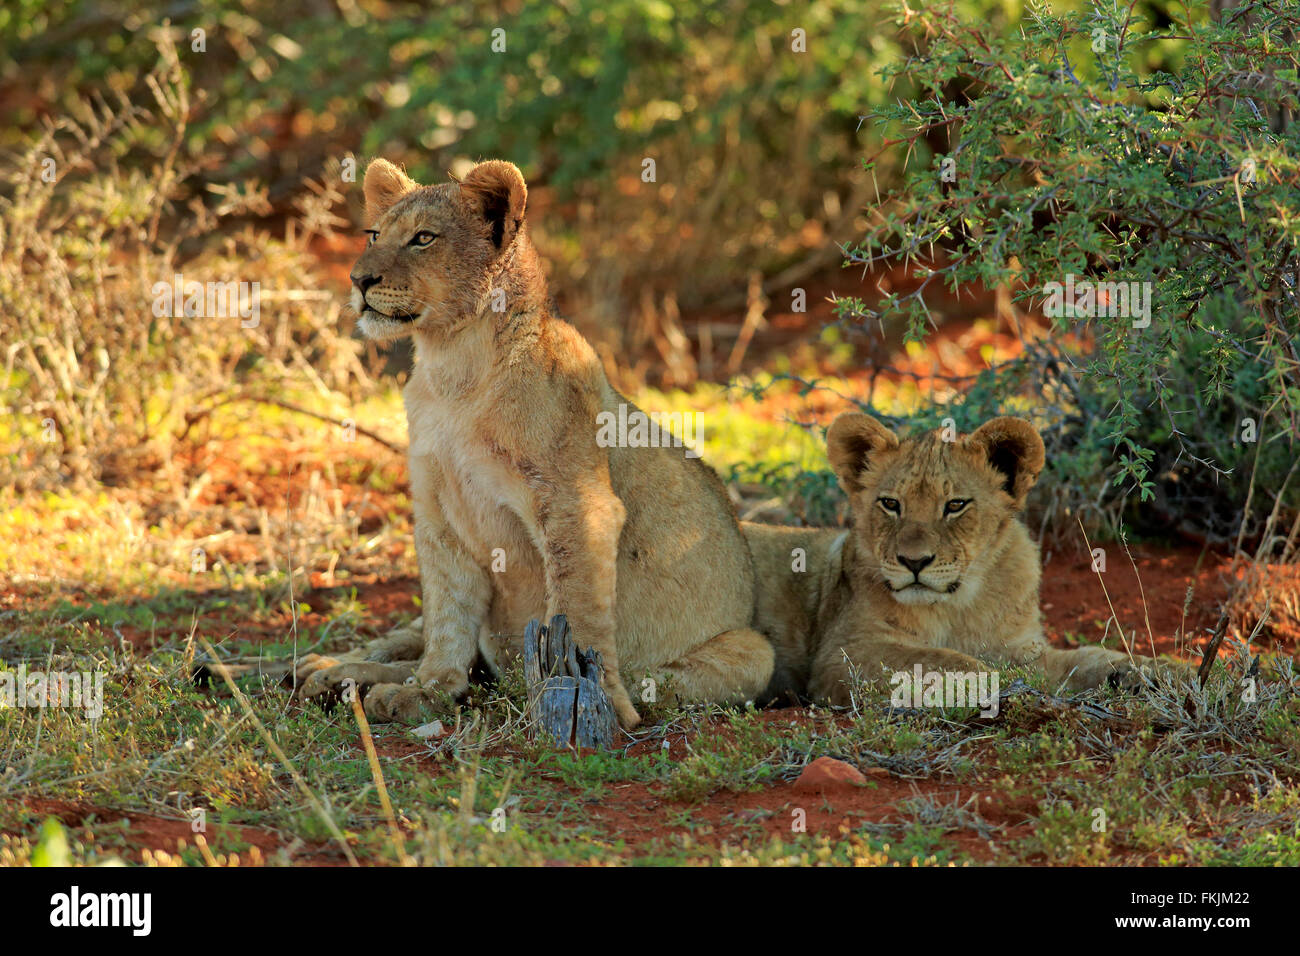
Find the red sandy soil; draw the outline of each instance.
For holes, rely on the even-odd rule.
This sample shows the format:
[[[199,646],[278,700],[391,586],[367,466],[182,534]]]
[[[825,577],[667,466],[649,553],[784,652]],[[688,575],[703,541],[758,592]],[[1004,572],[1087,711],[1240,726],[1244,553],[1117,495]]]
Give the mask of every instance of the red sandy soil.
[[[189,818],[178,811],[176,817],[167,817],[156,814],[102,808],[68,801],[24,796],[20,801],[25,808],[43,819],[54,817],[70,830],[88,827],[102,845],[112,848],[113,841],[105,838],[110,829],[121,835],[121,847],[114,852],[129,862],[143,863],[143,849],[175,853],[186,847],[193,849],[196,845]],[[208,842],[218,839],[215,831],[219,830],[225,842],[233,841],[258,848],[265,858],[286,843],[281,834],[257,827],[214,825],[209,821]],[[334,854],[318,845],[304,843],[299,851],[298,860],[315,864],[333,862]],[[249,849],[240,848],[241,861],[249,861]]]
[[[1044,568],[1040,595],[1048,636],[1059,647],[1077,646],[1079,637],[1090,643],[1102,637],[1112,609],[1126,636],[1138,635],[1134,653],[1188,655],[1188,644],[1198,648],[1217,622],[1222,601],[1228,596],[1227,558],[1192,547],[1164,548],[1143,545],[1131,548],[1133,564],[1118,546],[1109,547],[1105,573],[1094,573],[1090,556],[1054,555]],[[1110,646],[1118,636],[1113,622],[1106,641]],[[1192,588],[1191,602],[1187,602],[1187,589]]]
[[[807,834],[840,841],[866,823],[907,823],[896,807],[909,797],[931,797],[937,804],[966,803],[976,793],[974,789],[932,779],[902,779],[881,768],[869,768],[868,781],[862,787],[844,788],[823,795],[805,792],[785,780],[752,792],[719,791],[702,803],[674,805],[663,800],[643,783],[609,783],[599,801],[590,804],[587,811],[603,831],[616,834],[626,843],[633,857],[658,844],[672,846],[673,837],[689,837],[694,843],[716,847],[726,845],[756,850],[773,839],[792,841],[797,810]],[[990,796],[968,808],[991,825],[1006,827],[994,841],[1025,836],[1038,809],[1032,800],[995,803]],[[966,852],[975,861],[988,862],[994,858],[993,846],[975,830],[957,829],[944,834],[944,848],[954,853]],[[664,816],[688,811],[688,827],[665,826]],[[581,791],[573,790],[574,799],[581,799]]]
[[[899,777],[882,767],[864,767],[865,785],[842,785],[820,790],[806,790],[795,780],[779,780],[753,792],[718,791],[701,803],[675,803],[664,799],[653,785],[634,782],[608,783],[599,801],[590,801],[586,811],[602,830],[618,835],[634,855],[675,836],[689,836],[694,843],[716,847],[726,845],[756,849],[774,838],[790,841],[796,810],[801,811],[806,833],[839,841],[864,823],[903,823],[897,804],[911,797],[928,797],[943,805],[957,799],[964,805],[975,791],[943,780]],[[970,808],[990,824],[1011,828],[1027,823],[1035,806],[1019,809],[978,802]],[[684,760],[690,754],[690,741],[685,734],[668,735],[664,741],[649,740],[627,748],[630,756],[646,755],[668,745],[667,752],[674,761]],[[976,860],[992,859],[992,848],[973,830],[960,830],[945,835],[950,850],[968,852]],[[763,712],[759,718],[769,725],[786,725],[793,731],[812,721],[808,712],[794,707]],[[665,826],[664,816],[687,817],[687,826]],[[582,800],[582,790],[571,789],[574,800]],[[845,718],[831,718],[843,725]]]
[[[618,782],[606,784],[598,800],[579,788],[566,788],[596,839],[607,839],[613,855],[629,860],[671,852],[675,858],[691,846],[758,850],[773,839],[792,840],[796,810],[803,823],[802,833],[838,842],[866,824],[906,824],[910,821],[899,805],[912,798],[927,798],[937,805],[956,804],[985,822],[996,832],[987,838],[974,829],[956,828],[943,833],[943,850],[979,863],[996,862],[998,845],[1030,835],[1039,808],[1034,797],[982,794],[978,786],[942,778],[911,778],[894,774],[882,767],[862,767],[866,783],[810,790],[794,780],[778,780],[752,792],[717,791],[701,801],[683,802],[668,799],[657,784]],[[20,802],[36,814],[56,817],[69,827],[89,826],[102,837],[105,826],[120,827],[123,858],[140,863],[144,847],[173,853],[196,844],[186,818],[102,808],[67,801],[27,797]],[[264,828],[238,826],[227,829],[228,838],[259,848],[264,858],[287,847],[295,864],[344,865],[344,855],[330,842],[305,843]],[[435,756],[409,738],[380,736],[375,743],[382,758],[414,760],[426,773],[446,772],[445,757]],[[634,743],[625,753],[638,757],[665,748],[674,761],[687,758],[692,741],[683,733]],[[815,720],[847,724],[847,718],[789,708],[761,713],[760,720],[794,729]],[[515,821],[529,829],[549,825],[543,816],[527,813]],[[727,735],[727,728],[719,724],[712,732]],[[1151,862],[1133,855],[1128,864]],[[246,866],[250,856],[245,848],[240,857]],[[978,763],[978,746],[969,754]]]

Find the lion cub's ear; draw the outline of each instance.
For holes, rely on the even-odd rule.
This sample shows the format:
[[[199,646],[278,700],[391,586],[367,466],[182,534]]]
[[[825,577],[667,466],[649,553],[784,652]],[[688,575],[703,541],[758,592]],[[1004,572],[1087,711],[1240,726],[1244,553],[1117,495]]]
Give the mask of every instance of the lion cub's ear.
[[[1015,417],[998,417],[987,422],[965,439],[968,446],[978,451],[1004,479],[1004,489],[1014,500],[1018,507],[1023,507],[1027,495],[1045,464],[1044,444],[1036,429],[1026,420]]]
[[[507,247],[514,238],[523,221],[527,197],[527,189],[521,172],[514,164],[499,160],[489,160],[476,165],[460,183],[463,193],[475,204],[491,227],[492,242],[499,250]]]
[[[418,184],[405,175],[403,171],[387,160],[380,158],[372,161],[367,167],[364,178],[363,187],[367,225],[371,225],[406,194],[418,188]]]
[[[873,457],[881,452],[897,448],[900,442],[895,434],[876,419],[866,414],[853,412],[841,414],[833,423],[827,433],[828,457],[833,469],[846,493],[853,494],[862,489],[861,476]]]

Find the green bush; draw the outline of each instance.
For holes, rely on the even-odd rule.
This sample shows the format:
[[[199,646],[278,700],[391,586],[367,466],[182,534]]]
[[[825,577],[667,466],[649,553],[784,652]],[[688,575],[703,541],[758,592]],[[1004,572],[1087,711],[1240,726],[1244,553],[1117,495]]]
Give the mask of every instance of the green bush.
[[[1224,13],[1220,22],[1179,17],[1157,29],[1126,6],[1097,2],[1086,12],[1059,16],[1036,6],[1015,38],[998,36],[944,4],[909,13],[917,51],[885,73],[917,86],[915,97],[872,111],[890,152],[911,152],[905,180],[846,259],[851,266],[914,263],[919,285],[870,303],[858,298],[839,303],[840,323],[906,322],[909,339],[924,338],[934,293],[972,283],[1009,287],[1027,308],[1062,306],[1050,320],[1050,340],[1031,345],[1023,357],[990,372],[952,408],[933,409],[931,419],[952,415],[962,426],[1004,409],[1034,408],[1049,435],[1058,505],[1115,528],[1122,517],[1147,529],[1181,530],[1218,541],[1234,538],[1251,485],[1262,514],[1300,504],[1300,481],[1293,480],[1300,420],[1300,126],[1296,125],[1300,6],[1252,1]],[[1072,280],[1077,295],[1058,294]],[[1100,283],[1138,283],[1103,290]]]

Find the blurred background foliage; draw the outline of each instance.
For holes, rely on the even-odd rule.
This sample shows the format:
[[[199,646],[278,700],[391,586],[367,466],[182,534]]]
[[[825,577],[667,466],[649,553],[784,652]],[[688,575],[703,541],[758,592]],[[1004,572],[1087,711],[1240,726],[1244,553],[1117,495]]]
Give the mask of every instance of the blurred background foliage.
[[[828,264],[835,251],[828,238],[848,236],[868,195],[856,171],[863,141],[857,117],[887,94],[877,71],[901,51],[882,5],[867,0],[779,3],[744,1],[674,4],[656,0],[573,0],[555,3],[243,2],[239,0],[139,3],[25,0],[0,12],[0,42],[14,57],[3,72],[6,143],[11,148],[46,115],[72,112],[78,99],[113,89],[133,96],[157,59],[156,44],[166,20],[196,97],[184,146],[196,166],[191,192],[252,178],[266,187],[272,204],[282,204],[331,160],[380,155],[405,164],[418,181],[436,181],[467,160],[508,156],[560,206],[543,224],[561,289],[578,293],[581,310],[628,311],[646,285],[689,306],[740,296],[753,268],[769,276],[814,257],[811,266]],[[965,5],[974,17],[1008,23],[1016,4],[975,0]],[[644,158],[655,159],[657,186],[650,196],[640,177]],[[807,31],[806,54],[790,55],[795,29]],[[605,250],[598,264],[582,253],[595,241]],[[195,29],[204,30],[204,52],[192,50]]]

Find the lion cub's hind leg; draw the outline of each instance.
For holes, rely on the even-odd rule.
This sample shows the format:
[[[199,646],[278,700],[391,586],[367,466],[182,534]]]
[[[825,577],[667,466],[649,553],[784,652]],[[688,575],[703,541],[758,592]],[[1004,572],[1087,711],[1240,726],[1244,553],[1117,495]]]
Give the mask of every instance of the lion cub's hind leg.
[[[674,704],[711,702],[726,705],[740,704],[758,698],[769,683],[774,667],[774,653],[770,642],[761,634],[746,627],[723,632],[697,646],[678,659],[662,666],[661,670],[670,684]]]
[[[395,629],[365,645],[362,660],[385,663],[389,662],[418,660],[423,653],[425,645],[423,633],[422,617],[418,617],[409,623]]]

